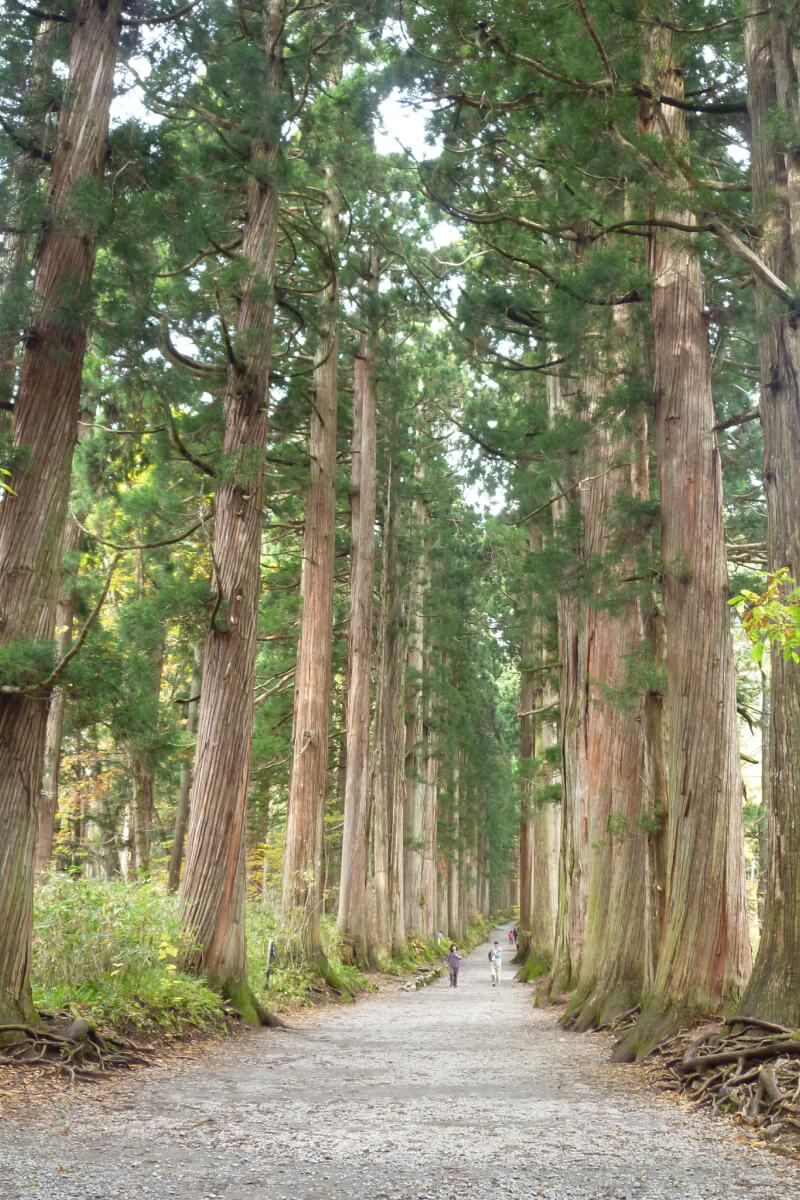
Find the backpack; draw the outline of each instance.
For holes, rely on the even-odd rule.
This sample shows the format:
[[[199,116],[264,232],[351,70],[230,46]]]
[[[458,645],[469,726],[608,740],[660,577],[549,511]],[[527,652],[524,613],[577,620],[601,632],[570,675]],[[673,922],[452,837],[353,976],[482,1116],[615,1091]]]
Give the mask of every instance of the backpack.
[[[489,961],[492,961],[493,957],[493,949],[490,949],[488,953],[488,957]]]

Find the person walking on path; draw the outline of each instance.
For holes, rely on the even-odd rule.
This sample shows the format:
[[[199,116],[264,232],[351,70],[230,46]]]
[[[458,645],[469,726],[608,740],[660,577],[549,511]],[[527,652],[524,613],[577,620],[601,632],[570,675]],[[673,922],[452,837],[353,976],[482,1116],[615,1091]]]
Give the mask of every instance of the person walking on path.
[[[497,986],[500,982],[502,965],[502,951],[499,942],[495,941],[493,946],[489,953],[491,983],[493,987]]]
[[[447,961],[449,970],[450,982],[450,987],[454,988],[458,986],[458,975],[462,958],[462,954],[458,951],[455,943],[451,943]]]

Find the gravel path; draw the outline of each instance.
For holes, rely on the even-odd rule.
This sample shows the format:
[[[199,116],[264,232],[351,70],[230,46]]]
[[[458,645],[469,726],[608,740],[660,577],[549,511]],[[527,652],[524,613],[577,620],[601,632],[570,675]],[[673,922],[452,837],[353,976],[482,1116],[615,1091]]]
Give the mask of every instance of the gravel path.
[[[635,1067],[609,1065],[605,1039],[561,1032],[553,1013],[532,1008],[530,989],[514,983],[508,967],[499,989],[490,987],[485,945],[463,962],[458,990],[450,989],[446,977],[417,992],[397,991],[305,1018],[292,1033],[264,1032],[211,1052],[204,1061],[138,1072],[102,1090],[95,1100],[65,1101],[50,1113],[48,1125],[0,1122],[0,1200],[524,1200],[796,1200],[800,1195],[800,1170],[767,1151],[739,1143],[734,1127],[683,1110],[670,1099],[650,1093]]]

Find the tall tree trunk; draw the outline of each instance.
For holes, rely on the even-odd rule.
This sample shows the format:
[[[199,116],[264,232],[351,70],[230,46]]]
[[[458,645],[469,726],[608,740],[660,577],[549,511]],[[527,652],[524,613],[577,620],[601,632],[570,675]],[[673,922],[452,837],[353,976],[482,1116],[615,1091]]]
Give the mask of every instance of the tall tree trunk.
[[[278,226],[277,170],[280,148],[283,0],[271,0],[263,33],[263,89],[269,132],[251,142],[242,249],[245,271],[239,285],[234,345],[225,385],[223,452],[227,476],[218,486],[215,503],[214,568],[216,583],[215,607],[205,647],[186,865],[180,894],[184,926],[192,946],[183,957],[183,968],[208,977],[251,1021],[264,1020],[247,985],[245,929],[245,835],[252,735],[257,623],[260,593],[260,558],[264,494],[264,453],[268,432],[268,402],[274,311],[273,302]]]
[[[447,868],[447,920],[446,927],[449,939],[459,941],[463,936],[463,926],[461,912],[461,852],[459,842],[459,811],[460,789],[459,778],[460,766],[459,762],[460,752],[454,767],[453,784],[453,802],[454,806],[452,822],[453,831],[452,848]]]
[[[49,148],[47,144],[47,116],[52,96],[52,69],[58,22],[42,19],[36,31],[29,61],[24,68],[21,89],[26,135],[41,148],[42,158],[34,157],[27,149],[18,151],[9,166],[7,188],[6,229],[0,250],[0,403],[6,405],[12,400],[16,371],[16,360],[21,341],[20,335],[27,316],[28,283],[30,272],[30,253],[31,233],[26,212],[32,192],[37,188],[44,170],[44,158]]]
[[[100,842],[99,857],[99,866],[104,878],[111,879],[120,875],[121,870],[120,857],[116,835],[116,823],[113,807],[109,802],[108,793],[104,791],[98,802],[95,820],[99,833]]]
[[[311,478],[307,494],[301,584],[303,607],[295,680],[293,755],[284,850],[283,909],[285,923],[299,935],[306,956],[324,978],[331,972],[323,951],[321,934],[323,821],[328,771],[328,747],[331,681],[334,571],[335,561],[335,488],[338,388],[338,275],[339,201],[330,170],[328,171],[323,223],[328,249],[329,283],[324,290],[320,320],[320,341],[315,365],[309,443]]]
[[[152,834],[155,815],[155,787],[153,762],[149,753],[134,749],[130,756],[130,765],[133,793],[133,797],[131,806],[134,818],[134,834],[138,871],[149,875],[152,849]]]
[[[558,909],[551,972],[547,991],[554,996],[575,986],[578,979],[585,935],[590,863],[588,798],[586,781],[587,767],[586,757],[587,635],[583,602],[563,584],[557,597],[558,655],[561,664],[559,689],[562,796],[561,845],[559,859]],[[562,414],[572,416],[576,406],[576,383],[570,376],[548,376],[547,385],[551,420]],[[555,525],[564,519],[570,500],[564,496],[552,505]],[[575,546],[576,557],[582,553],[582,547]]]
[[[515,960],[522,963],[517,978],[528,981],[550,970],[552,963],[557,898],[556,875],[558,866],[557,849],[554,841],[559,811],[545,792],[550,783],[550,770],[542,756],[554,742],[553,726],[546,713],[552,702],[546,669],[546,623],[535,612],[527,617],[529,629],[523,638],[520,699],[522,789],[519,859],[519,941]],[[529,553],[536,554],[543,550],[543,536],[539,527],[531,523],[529,530]],[[535,611],[537,597],[533,596],[530,600]]]
[[[405,925],[411,936],[425,936],[424,853],[426,843],[425,822],[426,782],[425,778],[423,677],[424,663],[424,605],[428,575],[425,545],[426,510],[423,496],[417,495],[414,501],[412,524],[416,556],[409,590],[405,754],[404,878]],[[416,471],[418,486],[422,484],[422,467],[418,464]]]
[[[372,788],[373,797],[372,850],[376,921],[376,946],[379,953],[402,954],[405,948],[405,930],[403,888],[404,814],[404,706],[406,653],[402,587],[398,545],[396,416],[393,409],[389,416],[387,482],[383,511],[383,529],[378,644],[378,660]]]
[[[123,846],[121,856],[121,862],[123,874],[126,880],[130,881],[137,878],[137,858],[135,832],[135,818],[132,800],[125,808],[123,823]]]
[[[558,907],[558,885],[561,805],[553,802],[547,790],[552,783],[554,773],[544,757],[549,748],[558,744],[554,722],[545,718],[537,726],[537,757],[542,761],[537,774],[537,791],[534,795],[534,801],[532,914],[526,959],[521,970],[520,978],[532,978],[551,968]],[[551,704],[553,694],[549,685],[542,694],[542,706],[546,708]]]
[[[648,762],[643,691],[632,704],[624,698],[630,664],[644,643],[646,624],[635,594],[617,608],[603,611],[604,596],[620,586],[619,579],[636,573],[632,555],[624,555],[616,561],[611,579],[605,570],[595,586],[591,640],[587,673],[589,690],[587,776],[592,805],[592,857],[586,937],[578,987],[564,1018],[578,1030],[610,1024],[623,1012],[639,1004],[648,983],[648,951],[661,932],[646,926],[652,914],[647,902],[648,861],[648,830],[653,823],[654,798],[646,772]],[[607,562],[611,551],[608,523],[621,496],[631,496],[644,503],[649,499],[647,425],[642,413],[638,445],[619,430],[598,426],[589,439],[593,449],[592,471],[599,476],[582,489],[587,556]],[[596,379],[595,400],[605,391],[606,381]]]
[[[768,867],[763,926],[754,969],[744,1000],[744,1011],[793,1027],[800,1026],[800,821],[797,814],[800,791],[800,665],[784,659],[777,644],[771,654],[771,696],[769,726]],[[751,17],[746,23],[745,47],[748,76],[748,100],[753,132],[753,199],[756,221],[764,232],[760,253],[767,265],[796,296],[800,290],[800,154],[796,140],[785,149],[776,142],[775,111],[795,130],[800,119],[800,41],[796,14],[787,6],[751,4]],[[757,282],[761,376],[760,414],[764,433],[764,480],[766,493],[768,566],[772,572],[786,567],[791,578],[800,583],[800,332],[796,312],[789,312]]]
[[[763,930],[769,858],[769,841],[770,829],[769,825],[770,799],[772,779],[770,747],[771,737],[771,679],[762,661],[761,668],[761,799],[758,827],[758,841],[757,918],[759,931]]]
[[[740,769],[719,456],[715,438],[710,356],[704,314],[704,291],[697,248],[669,229],[654,229],[650,236],[656,443],[659,473],[665,606],[667,684],[666,721],[669,732],[668,805],[670,864],[665,928],[653,991],[637,1027],[625,1041],[621,1054],[647,1053],[678,1022],[693,1015],[714,1013],[737,997],[748,976],[751,962],[745,899]],[[653,66],[653,93],[683,100],[682,74],[671,57],[671,31],[655,25],[648,36],[647,61]],[[687,115],[679,107],[643,102],[643,130],[669,141],[672,154],[683,155],[688,139]],[[672,210],[657,210],[655,216],[687,223],[691,216]]]
[[[449,866],[448,862],[442,854],[437,859],[437,917],[435,925],[435,932],[438,940],[439,933],[445,934],[448,927],[449,912],[448,907],[448,886]]]
[[[541,673],[542,660],[537,635],[539,623],[527,610],[523,618],[526,624],[522,634],[520,652],[520,805],[519,880],[519,937],[516,959],[524,963],[530,949],[532,928],[535,915],[533,904],[534,874],[534,850],[536,831],[535,790],[536,762],[536,710],[541,707],[543,684]],[[539,530],[531,523],[529,530],[529,553],[541,550]],[[551,965],[548,960],[545,970]]]
[[[35,870],[37,874],[47,871],[51,861],[56,815],[58,807],[59,779],[65,706],[65,694],[62,688],[56,686],[51,693],[48,711],[41,793],[37,825]],[[59,662],[67,652],[72,641],[73,625],[77,607],[77,594],[71,577],[67,576],[63,582],[56,610],[55,624],[56,638],[56,658]],[[63,543],[62,556],[77,549],[80,538],[80,526],[71,517],[66,524]]]
[[[479,908],[485,920],[489,918],[491,910],[490,871],[489,859],[490,843],[485,831],[487,827],[487,808],[485,803],[481,806],[480,820],[478,826],[478,832],[476,854],[479,864]]]
[[[159,622],[154,643],[146,653],[150,670],[148,674],[147,684],[151,690],[149,698],[153,720],[152,728],[145,730],[139,729],[129,742],[129,759],[133,794],[132,811],[134,822],[133,834],[136,848],[136,858],[138,870],[146,874],[150,872],[153,830],[155,818],[155,765],[152,743],[153,734],[157,732],[161,685],[164,662],[164,644],[165,632],[163,623]],[[140,550],[137,555],[136,570],[137,593],[140,603],[145,594],[144,565],[143,554]]]
[[[352,942],[354,960],[365,965],[375,963],[375,953],[369,942],[366,919],[367,909],[368,845],[370,700],[373,599],[375,561],[376,471],[377,414],[374,375],[376,363],[373,337],[366,331],[361,334],[360,352],[355,361],[351,507],[352,548],[347,709],[347,771],[344,802],[344,822],[338,920],[342,936]],[[371,280],[378,282],[377,263],[372,255]]]
[[[478,878],[475,846],[476,842],[476,836],[477,818],[473,807],[467,806],[466,818],[462,822],[464,841],[464,867],[462,876],[464,889],[464,901],[462,910],[466,924],[474,922],[479,913]]]
[[[95,259],[94,235],[73,209],[74,189],[90,180],[100,181],[105,160],[108,117],[120,31],[120,0],[79,0],[71,26],[68,79],[50,170],[49,216],[36,251],[33,302],[12,423],[14,446],[25,449],[24,461],[8,482],[13,490],[0,505],[0,641],[52,639],[60,576],[60,548],[64,529],[73,449],[76,440],[86,332],[85,319],[75,313],[86,302]],[[0,1022],[34,1018],[29,979],[31,945],[34,854],[47,718],[47,695],[30,696],[5,692],[0,698],[0,825],[5,830],[0,855],[0,926],[11,933],[0,940]]]
[[[437,839],[438,813],[438,734],[427,724],[423,732],[425,751],[423,765],[424,774],[423,805],[422,896],[426,902],[421,905],[424,935],[428,940],[432,940],[437,932],[438,904]]]
[[[186,832],[189,814],[189,805],[192,782],[192,763],[188,762],[182,767],[176,806],[173,841],[168,872],[168,890],[173,893],[178,891],[180,880]],[[190,700],[187,705],[186,722],[186,734],[192,738],[198,732],[199,702],[202,684],[203,644],[198,642],[193,645],[193,666],[190,685]]]

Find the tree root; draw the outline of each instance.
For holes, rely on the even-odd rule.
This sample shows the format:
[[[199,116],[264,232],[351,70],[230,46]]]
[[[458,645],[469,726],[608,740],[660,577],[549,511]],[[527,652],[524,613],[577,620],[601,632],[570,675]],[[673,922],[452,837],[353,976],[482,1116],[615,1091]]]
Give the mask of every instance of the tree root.
[[[23,1067],[47,1067],[73,1081],[77,1078],[98,1081],[115,1071],[149,1063],[141,1048],[120,1035],[103,1035],[84,1021],[61,1022],[51,1018],[42,1021],[41,1025],[8,1024],[0,1026],[0,1061]]]
[[[728,1114],[738,1123],[750,1127],[781,1148],[797,1152],[800,1148],[800,1031],[758,1019],[737,1015],[724,1024],[708,1027],[698,1036],[683,1031],[662,1043],[651,1058],[654,1070],[673,1088],[684,1093],[693,1105]]]

